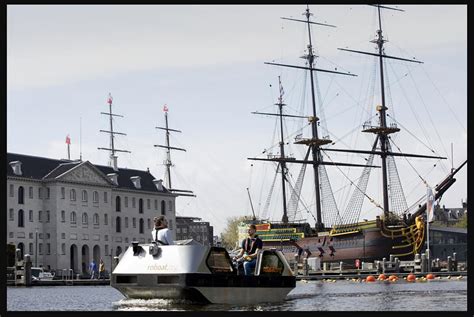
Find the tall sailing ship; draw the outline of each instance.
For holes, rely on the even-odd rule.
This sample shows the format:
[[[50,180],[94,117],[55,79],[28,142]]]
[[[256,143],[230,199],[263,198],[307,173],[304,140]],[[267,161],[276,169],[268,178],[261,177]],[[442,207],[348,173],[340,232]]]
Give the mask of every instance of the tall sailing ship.
[[[281,18],[307,24],[308,37],[307,54],[301,57],[306,60],[305,66],[282,64],[270,62],[264,64],[297,69],[308,72],[311,95],[312,115],[303,116],[284,112],[284,92],[282,83],[279,77],[279,88],[280,94],[276,105],[279,110],[275,113],[253,112],[257,114],[277,117],[279,128],[279,155],[268,154],[262,158],[248,158],[252,160],[272,162],[277,165],[273,186],[280,173],[282,200],[282,221],[271,221],[253,218],[250,222],[257,224],[257,234],[262,238],[265,248],[275,248],[283,250],[289,260],[293,260],[296,254],[320,258],[322,262],[341,261],[353,264],[355,259],[363,261],[372,261],[393,255],[401,259],[409,259],[421,251],[425,241],[425,224],[426,196],[421,197],[412,206],[408,207],[395,162],[395,157],[434,159],[440,160],[446,157],[402,153],[392,141],[392,136],[400,131],[396,123],[389,123],[388,108],[386,104],[385,60],[389,59],[412,63],[423,63],[414,59],[408,59],[385,54],[381,17],[381,10],[391,10],[404,11],[397,8],[379,5],[373,5],[377,9],[378,27],[376,38],[371,42],[377,45],[375,53],[341,48],[342,51],[373,56],[376,58],[380,84],[381,105],[376,106],[378,121],[374,126],[369,121],[363,125],[362,132],[375,135],[371,150],[339,149],[331,147],[333,141],[320,135],[316,93],[317,89],[316,75],[318,72],[355,76],[354,74],[335,71],[315,67],[315,57],[311,35],[311,25],[334,27],[333,25],[312,21],[309,5],[304,13],[305,19]],[[326,167],[330,168],[344,166],[363,169],[357,184],[346,177],[353,187],[354,191],[343,213],[338,210],[331,187]],[[297,159],[285,154],[285,140],[283,121],[287,118],[298,118],[307,120],[311,130],[311,137],[299,135],[293,144],[308,146],[304,159]],[[313,189],[315,200],[315,226],[311,227],[308,222],[295,221],[294,215],[301,200],[303,182],[307,165],[313,165]],[[380,169],[382,176],[382,203],[379,203],[367,193],[370,172],[374,169]],[[449,174],[434,187],[434,200],[439,199],[457,180],[453,177],[467,163],[467,159],[458,168],[452,168]],[[366,164],[356,164],[332,161],[327,153],[332,151],[367,155]],[[363,203],[366,198],[381,211],[373,220],[360,220]],[[288,165],[300,164],[302,168],[294,184],[290,183]],[[244,238],[247,221],[239,226],[239,238]],[[380,157],[380,165],[374,165],[374,157]],[[428,185],[422,176],[417,175]]]

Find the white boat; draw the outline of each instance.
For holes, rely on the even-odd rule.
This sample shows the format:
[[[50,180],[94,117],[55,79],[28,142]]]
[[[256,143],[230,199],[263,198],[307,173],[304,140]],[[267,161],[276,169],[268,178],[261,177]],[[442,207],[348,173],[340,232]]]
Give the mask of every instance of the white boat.
[[[273,250],[265,250],[259,253],[254,274],[250,276],[239,275],[238,271],[233,265],[230,257],[225,248],[218,247],[204,246],[190,239],[175,245],[141,244],[132,241],[132,247],[128,248],[120,259],[112,274],[111,285],[128,298],[149,299],[153,298],[187,300],[194,302],[229,304],[253,304],[265,302],[279,302],[284,301],[287,295],[296,286],[296,279],[289,265],[281,251]]]
[[[41,267],[32,267],[31,270],[32,280],[35,281],[40,281],[40,280],[44,281],[48,281],[53,280],[53,279],[55,275],[54,273],[43,271],[45,270]]]

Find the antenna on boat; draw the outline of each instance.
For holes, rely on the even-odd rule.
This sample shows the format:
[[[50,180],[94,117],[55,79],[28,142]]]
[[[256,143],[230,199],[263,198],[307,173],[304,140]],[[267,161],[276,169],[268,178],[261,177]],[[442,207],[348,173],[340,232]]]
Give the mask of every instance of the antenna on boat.
[[[256,215],[255,214],[253,205],[249,190],[248,186],[246,189],[248,194],[249,199],[252,211],[253,217],[253,221],[257,220],[256,219]]]
[[[100,150],[105,150],[110,151],[110,156],[109,165],[112,166],[115,171],[118,171],[117,158],[118,157],[114,154],[117,152],[122,152],[131,153],[130,151],[126,150],[124,150],[116,149],[114,145],[114,136],[115,134],[122,135],[126,135],[125,133],[115,132],[113,129],[113,116],[120,117],[124,118],[123,117],[122,115],[114,114],[112,112],[112,105],[113,99],[111,94],[109,93],[107,100],[107,102],[109,106],[109,112],[101,112],[101,114],[107,115],[109,116],[110,130],[100,130],[100,132],[109,133],[110,135],[110,148],[97,148]]]
[[[82,117],[80,117],[80,161],[82,161]]]
[[[166,131],[166,145],[153,145],[156,147],[166,148],[166,159],[164,163],[166,167],[167,181],[167,186],[168,190],[179,196],[185,196],[196,197],[191,190],[186,190],[172,189],[171,180],[171,167],[173,166],[171,158],[170,150],[175,150],[186,151],[184,148],[171,147],[169,139],[170,131],[180,133],[182,131],[169,128],[168,123],[168,107],[166,103],[163,107],[163,111],[165,116],[165,127],[156,127],[156,129],[161,129]]]

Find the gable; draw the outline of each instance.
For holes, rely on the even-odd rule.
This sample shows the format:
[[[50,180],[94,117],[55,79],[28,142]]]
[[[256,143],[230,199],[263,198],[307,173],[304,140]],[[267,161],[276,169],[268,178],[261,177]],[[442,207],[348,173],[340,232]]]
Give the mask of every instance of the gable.
[[[86,163],[81,164],[74,168],[57,177],[58,180],[66,181],[70,181],[84,183],[92,184],[105,185],[105,186],[110,185],[110,183],[96,169],[92,168],[90,164],[86,164]]]

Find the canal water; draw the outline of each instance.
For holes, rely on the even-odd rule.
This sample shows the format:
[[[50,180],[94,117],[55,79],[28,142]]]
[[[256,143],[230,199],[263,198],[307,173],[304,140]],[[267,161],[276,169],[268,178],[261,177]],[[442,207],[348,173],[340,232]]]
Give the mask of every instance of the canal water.
[[[159,299],[147,300],[127,299],[115,289],[109,286],[77,286],[11,287],[7,287],[7,311],[92,311],[207,311],[356,311],[467,311],[467,278],[461,279],[445,279],[423,282],[409,283],[405,281],[366,283],[342,280],[334,282],[326,281],[298,281],[295,289],[290,292],[286,300],[281,303],[265,303],[249,306],[215,305],[217,304],[200,305],[182,301],[172,301]]]

